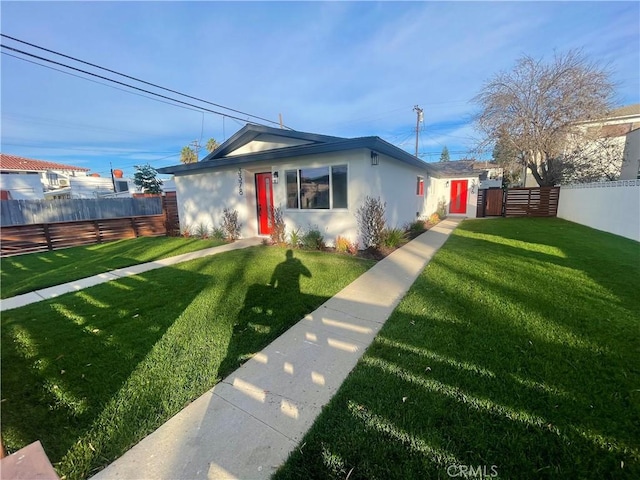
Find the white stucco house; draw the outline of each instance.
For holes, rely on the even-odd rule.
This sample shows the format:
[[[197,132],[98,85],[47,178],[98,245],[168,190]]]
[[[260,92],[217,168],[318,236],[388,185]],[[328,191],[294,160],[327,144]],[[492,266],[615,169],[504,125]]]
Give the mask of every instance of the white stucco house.
[[[478,175],[441,178],[437,170],[413,155],[377,137],[344,138],[248,124],[199,162],[160,168],[158,173],[174,175],[181,228],[195,228],[200,225],[215,227],[220,226],[224,208],[236,210],[242,224],[241,235],[245,237],[270,234],[269,212],[272,207],[281,208],[288,231],[318,227],[330,246],[339,234],[354,241],[358,240],[356,213],[367,196],[378,197],[386,203],[386,219],[389,227],[402,227],[417,219],[424,219],[437,210],[439,201],[443,203],[449,215],[475,217],[477,197]]]

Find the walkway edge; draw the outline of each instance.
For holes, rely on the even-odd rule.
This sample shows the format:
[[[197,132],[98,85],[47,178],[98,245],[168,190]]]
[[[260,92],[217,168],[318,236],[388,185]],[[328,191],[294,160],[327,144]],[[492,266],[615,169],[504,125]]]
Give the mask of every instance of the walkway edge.
[[[447,219],[382,260],[255,355],[241,367],[193,402],[95,476],[91,480],[152,478],[159,479],[229,478],[234,479],[268,479],[296,447],[322,410],[339,388],[410,287],[462,219]]]
[[[0,300],[0,312],[2,312],[21,307],[37,302],[54,298],[64,294],[76,292],[92,286],[168,266],[229,251],[260,245],[263,239],[257,237],[245,238],[232,243],[187,253],[150,262],[133,265],[58,285]]]

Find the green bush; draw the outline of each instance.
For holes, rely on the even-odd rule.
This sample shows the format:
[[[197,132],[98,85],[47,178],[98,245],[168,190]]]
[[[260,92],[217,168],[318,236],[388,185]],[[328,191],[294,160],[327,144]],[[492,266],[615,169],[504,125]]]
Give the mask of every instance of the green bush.
[[[301,244],[301,240],[300,229],[298,228],[296,229],[291,231],[289,237],[289,245],[293,248],[299,248]]]
[[[433,212],[435,213],[431,214],[428,221],[432,224],[436,224],[441,220],[440,216],[437,212]]]
[[[407,233],[403,229],[397,228],[388,228],[383,231],[382,236],[382,243],[385,247],[392,248],[397,248],[406,243],[407,239]]]
[[[323,236],[319,229],[315,228],[312,228],[303,234],[301,241],[302,245],[305,249],[315,249],[319,250],[323,249],[325,245]]]
[[[411,223],[407,226],[406,230],[408,234],[411,238],[414,238],[418,236],[427,230],[425,226],[424,221],[420,220]]]
[[[214,227],[211,233],[211,238],[218,240],[225,240],[226,237],[225,232],[221,227]]]
[[[205,239],[209,238],[209,230],[210,232],[209,226],[203,223],[199,223],[196,227],[193,233],[193,235],[201,239]]]

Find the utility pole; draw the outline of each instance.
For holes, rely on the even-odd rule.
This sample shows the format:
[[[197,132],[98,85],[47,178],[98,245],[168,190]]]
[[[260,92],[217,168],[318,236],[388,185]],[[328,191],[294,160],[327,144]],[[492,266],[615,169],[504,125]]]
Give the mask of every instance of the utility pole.
[[[282,129],[284,128],[283,124],[282,115],[283,114],[279,113],[279,118],[280,128]]]
[[[200,161],[199,160],[199,151],[201,147],[201,146],[198,140],[195,140],[189,144],[193,149],[195,152],[196,158],[196,162]]]
[[[417,114],[416,129],[415,153],[415,156],[418,157],[419,135],[419,128],[420,122],[423,122],[423,109],[421,108],[417,105],[415,105],[413,109]]]

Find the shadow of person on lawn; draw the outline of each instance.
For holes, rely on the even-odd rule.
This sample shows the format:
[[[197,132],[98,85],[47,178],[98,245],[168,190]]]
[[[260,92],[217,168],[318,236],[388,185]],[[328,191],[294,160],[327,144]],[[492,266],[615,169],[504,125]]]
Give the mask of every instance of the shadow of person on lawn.
[[[286,290],[288,294],[292,295],[296,294],[300,294],[300,277],[303,276],[310,278],[312,276],[310,271],[303,265],[301,261],[293,256],[293,252],[290,248],[286,253],[286,260],[283,262],[277,265],[272,275],[270,282],[271,287],[275,289],[282,289]]]
[[[290,249],[286,251],[286,259],[275,267],[268,284],[251,284],[246,291],[245,299],[234,326],[234,340],[230,346],[227,357],[221,366],[220,371],[231,371],[236,368],[264,346],[265,337],[274,339],[324,302],[328,298],[301,292],[301,281],[302,277],[312,278],[312,273],[299,259],[294,257],[294,252]]]

